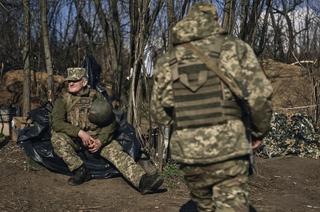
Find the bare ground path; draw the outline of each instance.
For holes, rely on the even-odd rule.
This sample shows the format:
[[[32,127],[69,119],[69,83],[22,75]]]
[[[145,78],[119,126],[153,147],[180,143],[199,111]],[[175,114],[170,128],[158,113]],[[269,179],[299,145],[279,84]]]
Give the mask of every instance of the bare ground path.
[[[53,173],[46,170],[36,171],[27,171],[26,166],[25,157],[20,149],[12,143],[10,143],[0,149],[0,211],[118,211],[193,211],[195,205],[188,201],[189,197],[187,189],[182,182],[178,182],[173,186],[169,187],[167,191],[162,193],[147,195],[141,195],[121,178],[106,179],[98,180],[92,180],[80,186],[72,187],[67,185],[68,176]],[[289,211],[296,212],[306,212],[320,211],[320,160],[305,159],[294,157],[287,157],[289,158],[266,159],[258,159],[257,164],[258,174],[252,177],[250,184],[251,194],[251,200],[257,211],[276,212],[285,212]]]

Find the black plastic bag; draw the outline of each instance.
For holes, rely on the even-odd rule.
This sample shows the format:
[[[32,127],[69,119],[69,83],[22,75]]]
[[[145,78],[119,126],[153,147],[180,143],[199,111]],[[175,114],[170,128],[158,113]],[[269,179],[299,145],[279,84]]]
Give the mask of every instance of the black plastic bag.
[[[116,120],[119,126],[115,133],[115,138],[121,145],[129,155],[130,155],[137,161],[141,156],[141,143],[137,138],[136,136],[134,127],[127,122],[126,118],[123,113],[123,112],[115,110],[113,110],[116,118]]]

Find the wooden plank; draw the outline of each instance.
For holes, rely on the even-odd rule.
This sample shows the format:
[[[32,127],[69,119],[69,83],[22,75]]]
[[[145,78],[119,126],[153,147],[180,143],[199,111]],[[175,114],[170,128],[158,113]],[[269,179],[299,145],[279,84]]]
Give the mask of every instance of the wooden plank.
[[[14,142],[18,141],[17,140],[19,130],[24,128],[28,123],[27,117],[13,117],[12,124],[11,140]]]

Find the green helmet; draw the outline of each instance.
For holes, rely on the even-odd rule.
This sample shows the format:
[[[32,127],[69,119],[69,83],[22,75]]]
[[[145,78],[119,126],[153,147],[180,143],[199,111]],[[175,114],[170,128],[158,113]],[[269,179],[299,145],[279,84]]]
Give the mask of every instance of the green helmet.
[[[89,112],[89,116],[88,117],[90,122],[97,125],[101,127],[106,126],[112,122],[114,117],[111,104],[105,99],[103,98],[98,98],[93,101],[93,102]]]

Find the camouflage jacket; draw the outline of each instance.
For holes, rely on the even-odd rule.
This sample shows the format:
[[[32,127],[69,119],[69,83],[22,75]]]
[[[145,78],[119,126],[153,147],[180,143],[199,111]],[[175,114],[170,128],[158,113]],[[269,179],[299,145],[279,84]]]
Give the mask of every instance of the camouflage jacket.
[[[92,96],[92,102],[96,98],[105,98],[101,94],[88,88],[87,88],[83,90],[77,95],[73,95],[69,93],[64,93],[61,97],[57,99],[54,105],[51,117],[52,119],[52,130],[59,133],[64,133],[74,139],[78,137],[78,133],[80,130],[84,130],[88,132],[92,136],[99,139],[103,144],[107,144],[112,140],[114,131],[116,130],[117,125],[115,121],[114,121],[106,127],[100,128],[92,123],[86,128],[72,124],[68,118],[71,112],[68,112],[73,109],[69,107],[68,102],[66,97],[68,97],[72,100],[79,97],[87,97]],[[90,93],[94,93],[91,96]],[[89,120],[84,120],[87,122]]]
[[[249,45],[238,39],[227,36],[219,26],[217,20],[206,20],[207,17],[199,17],[196,12],[177,23],[173,30],[174,49],[158,59],[155,68],[151,113],[153,118],[158,124],[165,125],[169,125],[174,122],[172,114],[168,111],[174,110],[175,106],[173,91],[172,71],[172,61],[187,51],[181,44],[189,42],[203,50],[206,55],[210,56],[208,51],[217,36],[225,36],[225,40],[221,48],[219,60],[219,67],[221,71],[235,80],[241,90],[250,109],[253,126],[252,134],[257,137],[261,137],[268,130],[272,113],[271,101],[272,87],[261,68],[253,51]],[[230,120],[224,124],[207,127],[177,130],[173,134],[171,140],[171,148],[172,158],[180,162],[193,164],[194,163],[209,163],[221,161],[231,158],[249,154],[251,150],[245,134],[245,127],[241,120]],[[226,93],[232,93],[225,85]],[[200,59],[193,54],[192,58]]]

